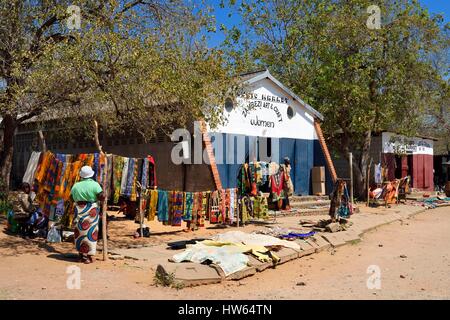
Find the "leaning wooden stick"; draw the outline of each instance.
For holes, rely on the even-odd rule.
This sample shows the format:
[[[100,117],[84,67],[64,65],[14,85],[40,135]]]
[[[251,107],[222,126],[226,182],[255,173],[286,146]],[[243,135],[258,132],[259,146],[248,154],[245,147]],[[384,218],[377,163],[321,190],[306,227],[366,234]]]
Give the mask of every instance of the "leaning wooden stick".
[[[107,237],[107,201],[108,197],[107,190],[107,172],[108,162],[106,154],[104,153],[100,144],[98,130],[98,124],[96,120],[94,120],[95,136],[94,136],[97,149],[101,155],[104,155],[105,159],[103,174],[104,174],[103,179],[103,190],[105,197],[102,204],[102,222],[103,256],[103,260],[106,261],[108,260]]]

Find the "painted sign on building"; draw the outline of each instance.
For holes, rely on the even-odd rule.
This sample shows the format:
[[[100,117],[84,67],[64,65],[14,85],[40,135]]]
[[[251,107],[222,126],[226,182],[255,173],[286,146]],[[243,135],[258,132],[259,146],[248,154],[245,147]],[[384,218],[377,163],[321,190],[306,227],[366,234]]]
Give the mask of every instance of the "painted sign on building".
[[[247,88],[247,93],[239,96],[234,103],[232,107],[224,108],[225,123],[210,131],[231,134],[240,134],[248,136],[264,137],[303,139],[313,140],[317,138],[315,134],[314,125],[314,117],[297,101],[288,95],[280,88],[268,79],[258,81],[257,85]]]
[[[408,137],[389,132],[383,132],[382,137],[383,153],[406,154],[418,154],[433,155],[433,140],[421,138],[413,137]]]

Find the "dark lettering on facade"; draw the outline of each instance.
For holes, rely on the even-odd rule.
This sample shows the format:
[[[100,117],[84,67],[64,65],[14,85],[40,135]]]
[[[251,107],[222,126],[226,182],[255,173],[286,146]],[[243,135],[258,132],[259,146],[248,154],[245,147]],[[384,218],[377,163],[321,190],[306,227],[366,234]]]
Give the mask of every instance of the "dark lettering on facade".
[[[273,128],[275,127],[275,123],[271,121],[260,120],[259,121],[258,116],[256,116],[256,119],[251,119],[250,122],[251,125],[256,126],[264,127]]]

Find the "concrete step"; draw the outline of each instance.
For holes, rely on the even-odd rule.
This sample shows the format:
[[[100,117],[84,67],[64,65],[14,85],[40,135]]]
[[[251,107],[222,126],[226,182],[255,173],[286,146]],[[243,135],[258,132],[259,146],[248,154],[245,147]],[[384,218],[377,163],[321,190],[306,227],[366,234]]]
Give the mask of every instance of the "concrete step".
[[[294,202],[290,201],[290,203],[291,207],[296,208],[309,208],[314,209],[314,207],[330,206],[330,200],[321,200],[319,201],[310,201],[298,202]]]
[[[290,211],[275,211],[269,210],[268,214],[272,217],[296,216],[311,216],[324,215],[328,215],[329,211],[329,207],[323,207],[325,208],[311,209],[294,209]]]
[[[290,203],[301,202],[305,202],[320,201],[329,200],[329,196],[294,196],[290,197]]]
[[[436,197],[438,195],[436,191],[416,191],[406,195],[406,199],[411,200],[421,200],[432,197]],[[429,197],[424,197],[424,195],[426,195]]]

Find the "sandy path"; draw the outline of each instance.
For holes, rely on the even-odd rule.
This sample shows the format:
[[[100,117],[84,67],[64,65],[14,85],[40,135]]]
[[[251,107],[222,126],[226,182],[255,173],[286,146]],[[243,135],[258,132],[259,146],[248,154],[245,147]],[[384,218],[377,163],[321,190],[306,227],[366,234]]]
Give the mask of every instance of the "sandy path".
[[[19,248],[14,243],[14,248],[8,247],[7,241],[16,241],[1,235],[0,257],[0,299],[29,299],[33,298],[52,299],[96,298],[101,299],[298,299],[450,299],[450,207],[445,207],[427,211],[401,223],[397,222],[380,228],[365,235],[362,242],[296,260],[240,281],[177,290],[169,288],[154,287],[153,282],[154,271],[144,262],[126,261],[114,261],[90,265],[74,264],[81,267],[81,290],[69,290],[66,286],[67,275],[66,268],[74,263],[66,259],[62,261],[57,247],[54,253],[49,253],[45,250],[35,250],[36,244],[23,245]],[[366,272],[369,265],[378,265],[381,271],[381,290],[367,289],[366,282],[369,276]],[[303,281],[306,285],[296,285]]]

